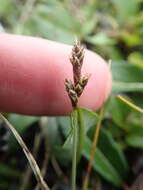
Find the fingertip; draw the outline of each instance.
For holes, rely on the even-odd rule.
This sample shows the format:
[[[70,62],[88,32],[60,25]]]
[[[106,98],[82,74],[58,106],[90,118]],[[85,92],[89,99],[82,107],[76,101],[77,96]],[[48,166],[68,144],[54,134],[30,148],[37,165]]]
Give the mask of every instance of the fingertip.
[[[87,73],[88,72],[91,76],[88,83],[80,100],[80,106],[87,107],[87,108],[95,110],[98,109],[104,104],[111,92],[112,82],[112,76],[108,65],[104,59],[94,52],[87,50],[85,56],[84,64],[83,69],[83,73]]]
[[[64,82],[65,78],[72,79],[72,67],[69,60],[69,56],[71,52],[72,47],[67,45],[54,42],[38,38],[22,36],[6,34],[0,34],[0,40],[1,44],[0,49],[0,62],[1,66],[0,75],[0,100],[1,98],[0,107],[1,111],[13,112],[25,114],[36,115],[67,115],[72,109],[70,101],[67,94],[64,86]],[[98,55],[86,49],[85,53],[85,57],[83,65],[82,74],[83,75],[87,73],[92,75],[91,76],[88,83],[79,101],[79,105],[85,107],[96,110],[106,101],[110,93],[112,81],[111,77],[111,73],[108,66],[104,60]]]

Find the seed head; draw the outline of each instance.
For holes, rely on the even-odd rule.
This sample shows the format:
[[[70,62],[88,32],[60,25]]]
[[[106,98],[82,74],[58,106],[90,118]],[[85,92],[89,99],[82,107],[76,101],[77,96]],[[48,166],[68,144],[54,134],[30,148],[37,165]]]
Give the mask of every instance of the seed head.
[[[72,65],[73,69],[73,78],[74,84],[72,81],[65,79],[65,84],[66,90],[71,101],[73,107],[77,107],[78,99],[81,95],[84,89],[88,82],[89,76],[81,76],[81,69],[83,64],[84,54],[84,47],[82,46],[81,45],[79,41],[76,41],[72,49],[71,58],[70,56],[70,61]]]
[[[66,79],[65,80],[65,84],[66,90],[71,101],[73,107],[76,107],[78,101],[78,97],[76,92],[74,88],[74,86],[71,81],[70,81]]]
[[[84,56],[84,48],[81,46],[79,41],[76,41],[73,47],[72,52],[70,59],[70,61],[73,67],[73,76],[75,85],[78,84],[79,79],[80,81],[81,75],[81,70],[83,62]]]

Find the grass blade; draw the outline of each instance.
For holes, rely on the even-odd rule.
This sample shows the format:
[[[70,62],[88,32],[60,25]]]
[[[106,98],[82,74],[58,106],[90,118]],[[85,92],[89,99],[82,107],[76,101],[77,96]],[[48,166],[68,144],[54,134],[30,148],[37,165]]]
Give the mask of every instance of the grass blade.
[[[135,110],[141,113],[143,113],[143,109],[137,106],[130,101],[128,100],[130,99],[128,99],[123,96],[119,95],[115,96],[122,101]]]
[[[0,118],[5,124],[8,129],[12,132],[19,144],[23,150],[25,154],[25,156],[26,156],[33,171],[38,183],[39,183],[41,189],[44,190],[49,190],[49,188],[44,180],[42,176],[39,168],[34,158],[30,152],[22,139],[18,133],[15,129],[9,122],[2,114],[0,114]]]

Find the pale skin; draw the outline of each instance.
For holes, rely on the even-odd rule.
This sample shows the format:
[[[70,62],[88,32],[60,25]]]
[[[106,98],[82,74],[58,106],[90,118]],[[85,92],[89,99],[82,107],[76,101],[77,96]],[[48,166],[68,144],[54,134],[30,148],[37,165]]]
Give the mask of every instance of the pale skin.
[[[72,47],[67,45],[39,38],[30,37],[7,34],[0,34],[0,111],[5,112],[11,112],[23,114],[34,115],[68,115],[72,109],[71,104],[66,92],[64,84],[65,78],[72,79],[72,66],[69,59]],[[91,74],[89,81],[79,101],[78,105],[84,107],[95,110],[101,107],[108,97],[111,91],[111,84],[112,82],[110,70],[106,62],[98,55],[88,50],[85,50],[85,56],[82,70],[82,74]]]

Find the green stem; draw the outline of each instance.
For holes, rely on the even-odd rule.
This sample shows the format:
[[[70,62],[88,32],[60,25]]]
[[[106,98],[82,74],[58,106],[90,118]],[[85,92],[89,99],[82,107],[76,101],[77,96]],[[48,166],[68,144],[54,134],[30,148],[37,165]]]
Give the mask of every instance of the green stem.
[[[82,112],[80,108],[77,109],[78,113],[78,144],[77,157],[77,161],[81,160],[80,159],[83,147],[85,134],[84,119],[83,120]]]
[[[73,151],[72,166],[72,190],[76,190],[76,175],[77,159],[77,110],[75,109],[71,115],[71,121],[73,132]]]

